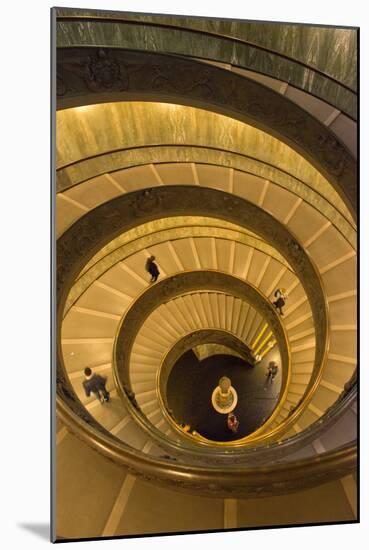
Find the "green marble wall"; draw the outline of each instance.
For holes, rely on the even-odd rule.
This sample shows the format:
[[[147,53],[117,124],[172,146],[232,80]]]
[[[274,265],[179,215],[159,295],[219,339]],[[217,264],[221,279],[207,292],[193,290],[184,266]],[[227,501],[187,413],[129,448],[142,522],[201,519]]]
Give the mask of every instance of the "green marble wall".
[[[75,15],[84,16],[91,15],[99,20],[76,20],[60,19],[57,26],[57,43],[59,47],[80,46],[105,46],[174,54],[195,57],[227,63],[271,76],[304,90],[330,103],[350,116],[356,119],[357,56],[357,33],[355,29],[348,29],[290,24],[217,20],[172,16],[148,16],[127,14],[123,12],[94,12],[59,9],[57,14],[63,17]],[[153,21],[156,25],[144,25]],[[132,24],[132,20],[136,20],[138,25]],[[131,20],[130,25],[123,21]],[[171,28],[160,26],[168,24]]]
[[[266,165],[271,166],[301,181],[319,194],[327,198],[346,218],[350,218],[346,207],[337,193],[330,184],[309,162],[287,145],[263,131],[234,119],[205,110],[177,105],[145,102],[117,102],[66,109],[57,112],[57,131],[56,135],[57,167],[59,169],[82,160],[123,149],[160,145],[198,146],[219,149],[248,156]],[[74,175],[78,179],[79,165],[73,165]],[[99,156],[95,160],[99,166],[103,158]],[[150,162],[156,162],[154,156]]]

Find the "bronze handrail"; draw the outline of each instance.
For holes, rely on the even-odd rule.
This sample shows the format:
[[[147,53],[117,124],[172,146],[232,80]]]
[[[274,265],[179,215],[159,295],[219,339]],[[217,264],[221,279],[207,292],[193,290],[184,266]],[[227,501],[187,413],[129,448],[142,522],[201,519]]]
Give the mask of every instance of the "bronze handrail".
[[[342,477],[354,471],[357,465],[357,451],[355,445],[328,452],[313,458],[278,464],[247,467],[240,465],[232,466],[233,458],[226,468],[222,466],[191,464],[182,463],[170,457],[160,458],[146,455],[127,446],[102,432],[93,430],[88,424],[73,414],[69,408],[59,401],[58,406],[58,413],[63,421],[70,427],[77,437],[114,462],[126,468],[131,473],[146,480],[166,485],[171,488],[193,492],[204,495],[225,497],[231,494],[241,497],[283,494],[310,487]]]
[[[137,224],[137,217],[140,221],[154,219],[165,211],[168,216],[181,214],[189,211],[193,214],[212,215],[215,211],[221,218],[243,224],[247,218],[247,225],[257,233],[270,236],[269,232],[274,226],[273,241],[279,250],[290,258],[290,263],[302,280],[307,281],[305,290],[308,296],[315,298],[312,307],[313,311],[317,303],[324,304],[324,294],[319,290],[320,284],[313,266],[301,247],[286,229],[268,214],[243,199],[230,197],[225,193],[208,189],[191,188],[191,193],[180,187],[169,187],[135,192],[123,197],[119,197],[97,208],[82,218],[63,235],[58,244],[58,256],[59,274],[58,281],[59,331],[64,302],[68,291],[80,269],[81,264],[87,260],[110,239],[123,230]],[[153,472],[161,476],[162,467],[151,462],[151,458],[141,456],[137,461],[137,452],[120,442],[100,426],[82,406],[65,375],[58,337],[60,361],[58,369],[58,410],[64,420],[84,439],[89,441],[92,446],[109,455],[112,459],[135,470],[142,464],[141,475],[152,464]],[[324,310],[319,309],[315,314],[316,323],[320,326],[324,316]],[[179,464],[170,462],[173,476],[176,470],[180,479],[184,472],[176,469]],[[353,458],[356,452],[352,448],[349,461],[344,463],[350,468],[354,468]],[[329,459],[337,465],[343,454],[331,455]],[[337,469],[328,475],[337,476]],[[315,300],[323,295],[323,302]],[[191,477],[191,488],[195,479]]]
[[[185,439],[181,445],[169,440],[158,430],[148,429],[146,423],[142,423],[142,416],[138,414],[135,406],[130,402],[125,402],[126,408],[138,424],[158,445],[169,459],[176,460],[177,458],[181,460],[188,458],[192,463],[221,464],[235,463],[247,467],[253,464],[263,464],[280,460],[286,461],[286,457],[306,446],[328,431],[353,404],[357,398],[356,382],[351,387],[343,391],[339,399],[328,409],[324,415],[301,432],[284,440],[262,445],[256,443],[252,446],[239,448],[219,449],[215,455],[214,450],[204,447],[200,449],[197,445],[192,445]],[[96,443],[93,435],[96,431],[112,439],[122,450],[123,454],[134,455],[137,451],[114,436],[102,427],[79,402],[76,411],[73,412],[73,406],[58,398],[57,403],[58,414],[72,432],[78,435],[81,428],[86,427],[86,433],[90,434],[89,444],[96,448]],[[64,387],[68,386],[69,381],[65,381]],[[73,399],[79,401],[74,394]],[[71,396],[68,392],[67,400]]]
[[[121,395],[127,401],[125,387],[131,388],[129,377],[129,366],[131,350],[138,332],[147,318],[153,311],[159,305],[179,296],[204,290],[212,291],[229,292],[234,296],[246,301],[260,313],[271,329],[278,342],[281,356],[283,379],[278,402],[273,413],[258,431],[267,429],[273,422],[278,415],[283,406],[288,393],[288,388],[291,376],[291,362],[289,342],[285,328],[273,306],[256,287],[235,276],[213,270],[194,270],[182,272],[164,279],[142,292],[133,302],[121,320],[117,330],[113,353],[113,366],[114,376]],[[205,444],[217,447],[226,445],[226,443],[197,441],[200,445]],[[244,440],[252,438],[249,436],[241,440],[229,442],[227,446],[235,446],[242,445]],[[192,437],[187,434],[183,434],[183,437]],[[147,425],[151,426],[150,422],[146,420]]]

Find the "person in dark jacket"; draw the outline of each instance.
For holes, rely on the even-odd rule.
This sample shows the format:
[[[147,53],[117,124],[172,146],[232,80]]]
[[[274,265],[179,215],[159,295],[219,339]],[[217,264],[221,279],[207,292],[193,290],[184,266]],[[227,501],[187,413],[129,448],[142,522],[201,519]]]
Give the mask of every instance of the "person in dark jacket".
[[[155,256],[150,256],[147,260],[145,266],[146,271],[151,274],[151,278],[150,282],[156,282],[160,274],[158,267],[154,260],[155,260]]]
[[[282,309],[285,305],[285,302],[287,298],[287,292],[283,289],[277,289],[274,294],[274,296],[276,299],[273,303],[273,304],[279,312],[282,317],[284,314]]]
[[[267,377],[267,381],[273,382],[273,381],[276,376],[278,372],[278,366],[276,362],[271,360],[268,366],[266,375]]]
[[[109,401],[110,397],[109,393],[106,389],[107,378],[93,372],[89,367],[84,370],[85,379],[83,382],[83,386],[87,397],[89,397],[91,393],[94,393],[101,403]]]
[[[237,433],[239,425],[239,422],[235,414],[231,413],[229,413],[227,417],[227,426],[229,430],[230,430],[235,434]]]

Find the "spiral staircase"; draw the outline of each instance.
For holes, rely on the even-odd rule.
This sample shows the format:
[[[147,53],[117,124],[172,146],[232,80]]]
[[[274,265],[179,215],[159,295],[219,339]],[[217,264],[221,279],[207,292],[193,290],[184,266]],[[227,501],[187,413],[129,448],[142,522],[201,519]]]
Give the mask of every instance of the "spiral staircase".
[[[176,532],[193,532],[270,525],[288,525],[356,521],[356,507],[356,117],[355,30],[285,26],[289,40],[283,41],[280,25],[247,23],[56,9],[54,13],[54,35],[57,47],[54,81],[57,99],[56,129],[57,345],[54,540]],[[168,379],[179,357],[198,346],[210,356],[217,351],[247,359],[262,359],[251,368],[263,370],[272,358],[280,365],[278,393],[272,410],[256,430],[232,442],[215,442],[194,431],[184,432],[167,401]],[[85,397],[82,385],[86,366],[106,377],[111,400],[103,405],[93,396]],[[276,288],[286,288],[288,297],[282,317],[272,304]],[[153,254],[161,272],[158,281],[152,285],[144,263]],[[186,398],[186,385],[177,391]]]

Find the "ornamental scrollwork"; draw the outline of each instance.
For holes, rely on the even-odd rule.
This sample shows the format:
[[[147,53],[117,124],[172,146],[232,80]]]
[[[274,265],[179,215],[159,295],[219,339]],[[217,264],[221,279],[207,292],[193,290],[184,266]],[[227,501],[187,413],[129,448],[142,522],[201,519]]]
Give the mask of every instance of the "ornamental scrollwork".
[[[320,158],[327,170],[328,170],[337,177],[341,176],[345,169],[347,158],[346,151],[342,145],[331,135],[324,135],[320,134],[318,138]]]
[[[88,89],[93,92],[108,91],[126,91],[129,87],[129,75],[126,67],[118,61],[111,51],[100,48],[94,56],[90,56],[88,57],[83,69],[84,80]]]
[[[161,198],[157,194],[153,194],[151,189],[146,189],[143,191],[139,192],[132,202],[132,206],[133,210],[138,217],[144,214],[148,214],[159,211],[162,203]]]
[[[184,72],[178,64],[165,64],[152,66],[153,72],[153,76],[150,83],[151,88],[156,91],[163,92],[175,92],[185,94],[193,93],[205,99],[211,99],[214,94],[211,84],[209,71],[204,67],[202,71],[191,71],[191,70]]]
[[[232,116],[243,119],[251,118],[261,129],[269,128],[289,144],[295,144],[301,154],[314,163],[339,191],[351,201],[353,208],[356,204],[356,161],[329,129],[298,106],[274,91],[269,89],[253,80],[222,69],[192,60],[177,58],[174,63],[172,57],[164,54],[141,52],[104,48],[97,49],[93,55],[81,47],[58,51],[57,78],[57,94],[59,103],[76,99],[78,105],[78,97],[88,94],[101,94],[106,102],[106,93],[113,92],[112,101],[117,101],[117,93],[135,95],[140,98],[143,94],[173,96],[173,101],[183,102],[183,97],[188,105],[192,101],[208,101],[211,109],[217,105]]]

